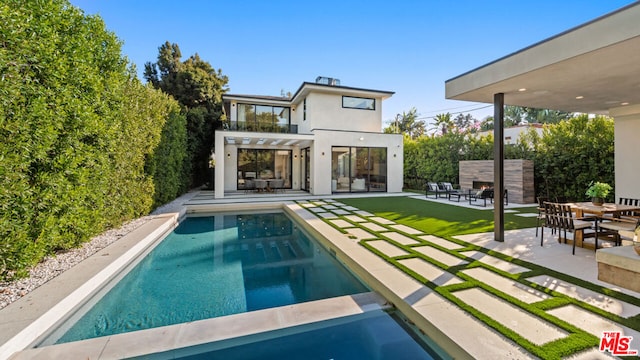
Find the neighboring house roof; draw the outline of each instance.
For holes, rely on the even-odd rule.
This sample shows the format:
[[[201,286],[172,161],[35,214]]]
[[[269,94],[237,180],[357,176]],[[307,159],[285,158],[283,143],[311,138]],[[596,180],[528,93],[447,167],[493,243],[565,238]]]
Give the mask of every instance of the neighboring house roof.
[[[541,135],[543,131],[544,125],[537,123],[532,123],[525,125],[520,125],[509,127],[504,128],[504,132],[503,132],[506,144],[512,144],[516,143],[518,139],[521,135],[525,133],[531,128],[535,129],[536,132]],[[481,131],[473,135],[476,137],[482,137],[490,135],[494,136],[494,130],[489,130],[485,131]]]
[[[640,1],[627,6],[582,25],[540,42],[446,81],[446,98],[459,100],[489,103],[494,103],[494,94],[503,93],[505,104],[573,112],[608,114],[610,109],[640,104],[640,95],[638,77],[640,73],[640,27],[637,22],[640,17]],[[498,32],[495,41],[501,41]]]
[[[224,94],[222,97],[224,101],[231,100],[235,100],[240,102],[245,101],[255,101],[269,103],[280,102],[288,104],[290,103],[290,98],[288,97],[257,95],[232,94]]]

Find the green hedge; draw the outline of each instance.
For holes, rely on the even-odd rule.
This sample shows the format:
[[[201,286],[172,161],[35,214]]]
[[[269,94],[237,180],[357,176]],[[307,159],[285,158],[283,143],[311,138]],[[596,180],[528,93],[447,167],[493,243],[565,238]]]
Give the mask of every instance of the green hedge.
[[[555,124],[545,124],[542,137],[532,128],[514,144],[506,145],[504,149],[504,159],[524,159],[533,160],[536,192],[538,196],[583,201],[589,198],[584,194],[591,181],[606,182],[614,186],[614,124],[612,119],[602,116],[590,117],[582,114]],[[493,160],[493,136],[477,137],[467,133],[450,132],[441,136],[424,136],[414,140],[404,137],[404,169],[405,185],[413,189],[423,189],[426,181],[459,183],[459,160]],[[614,192],[610,192],[611,199],[606,199],[612,202]]]
[[[153,204],[175,195],[184,189],[182,166],[175,152],[184,147],[184,137],[178,132],[176,141],[159,147],[161,139],[173,136],[162,132],[185,122],[176,102],[165,95],[141,84],[121,53],[121,43],[106,27],[99,17],[87,16],[64,0],[7,0],[0,3],[0,144],[0,280],[25,275],[28,268],[49,254],[76,246],[108,228],[150,211]],[[158,179],[180,167],[175,183],[158,185]],[[166,153],[173,157],[170,165],[160,165],[158,159]]]

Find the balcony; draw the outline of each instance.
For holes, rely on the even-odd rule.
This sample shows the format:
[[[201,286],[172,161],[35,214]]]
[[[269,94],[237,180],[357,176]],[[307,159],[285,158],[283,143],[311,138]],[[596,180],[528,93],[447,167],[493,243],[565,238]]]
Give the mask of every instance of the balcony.
[[[298,134],[298,126],[291,124],[286,125],[284,124],[269,124],[259,123],[227,122],[223,122],[221,127],[216,130],[235,131],[257,132],[274,133],[279,133]]]

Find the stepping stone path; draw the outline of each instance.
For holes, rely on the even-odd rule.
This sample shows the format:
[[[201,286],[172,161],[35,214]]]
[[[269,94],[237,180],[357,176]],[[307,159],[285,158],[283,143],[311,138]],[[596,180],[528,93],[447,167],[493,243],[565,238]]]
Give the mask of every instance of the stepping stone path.
[[[526,303],[532,303],[550,298],[550,296],[513,280],[503,277],[489,270],[482,268],[475,268],[471,269],[465,270],[461,272],[496,289],[517,299]]]
[[[513,305],[478,288],[474,288],[467,290],[459,291],[454,293],[455,296],[506,327],[516,332],[533,343],[539,345],[565,337],[567,333],[553,325],[541,320],[537,317]]]
[[[372,231],[379,232],[385,231],[387,230],[385,227],[378,225],[374,223],[368,222],[362,222],[364,223],[359,223],[359,225],[367,228],[368,229]]]
[[[387,219],[375,216],[368,218],[371,220],[381,224],[387,225],[391,224],[395,224],[396,223],[392,221]]]
[[[422,246],[420,247],[414,247],[413,249],[418,252],[441,263],[442,263],[449,267],[458,265],[467,264],[468,262],[462,259],[442,251],[430,246]]]
[[[416,258],[400,260],[398,262],[419,274],[426,279],[435,283],[440,286],[451,285],[461,283],[464,281],[454,275],[443,270],[429,263],[422,259]]]
[[[346,215],[343,217],[353,222],[366,222],[367,220],[359,216],[353,215]]]
[[[338,215],[328,212],[319,212],[315,214],[325,219],[337,219],[338,217]]]
[[[416,240],[395,232],[384,232],[380,234],[403,245],[409,245],[420,244],[420,242]]]
[[[396,225],[390,225],[390,227],[396,230],[409,234],[422,234],[423,232],[412,228],[405,225],[401,225],[400,224]]]
[[[445,239],[440,238],[432,235],[422,235],[424,236],[419,236],[420,239],[427,241],[440,246],[446,248],[450,250],[454,250],[463,248],[463,246]]]
[[[605,295],[591,290],[580,287],[576,285],[567,283],[555,278],[544,275],[526,279],[535,283],[555,291],[579,300],[613,314],[628,318],[640,314],[640,307]]]
[[[474,259],[503,271],[514,274],[530,271],[530,269],[520,266],[504,260],[499,259],[490,255],[481,252],[475,251],[469,251],[461,253],[466,256]]]
[[[393,257],[406,255],[409,253],[404,250],[384,240],[376,240],[372,241],[368,241],[367,244],[373,247],[389,257]]]
[[[404,257],[395,261],[436,286],[443,287],[466,283],[468,277],[531,306],[552,298],[565,296],[623,318],[629,318],[640,315],[640,306],[617,299],[547,275],[540,275],[524,279],[520,282],[505,276],[505,272],[515,276],[533,270],[481,251],[467,249],[471,245],[464,245],[435,236],[425,234],[421,231],[332,200],[319,201],[302,201],[297,203],[324,220],[344,230],[349,237],[378,251],[389,259]],[[473,287],[450,292],[451,295],[531,342],[540,346],[571,336],[566,331],[534,314],[479,287]],[[623,326],[598,314],[573,304],[545,310],[549,314],[599,338],[603,331],[622,331],[625,336],[633,336],[634,341],[640,338],[640,331]],[[582,358],[599,358],[607,355],[600,352],[595,348],[581,351]],[[554,294],[545,292],[528,285],[527,281],[554,292]],[[518,213],[523,217],[536,217],[536,213]],[[447,270],[453,267],[462,267],[452,272]],[[421,297],[430,293],[427,287],[425,292]],[[464,257],[454,256],[458,253]]]
[[[335,220],[329,220],[329,222],[330,222],[337,226],[341,228],[349,228],[355,226],[349,222],[346,221],[341,219],[337,219]]]

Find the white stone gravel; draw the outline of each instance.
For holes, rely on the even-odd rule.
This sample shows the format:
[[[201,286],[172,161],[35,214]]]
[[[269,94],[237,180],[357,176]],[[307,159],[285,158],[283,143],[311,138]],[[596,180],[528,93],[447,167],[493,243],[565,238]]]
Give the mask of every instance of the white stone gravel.
[[[48,257],[31,269],[28,277],[8,282],[0,282],[0,310],[67,270],[79,263],[90,256],[116,241],[148,221],[155,215],[172,212],[179,212],[183,204],[197,194],[196,190],[183,195],[171,202],[161,206],[154,210],[150,215],[139,218],[126,223],[117,229],[111,229],[95,237],[78,248],[59,253]]]

